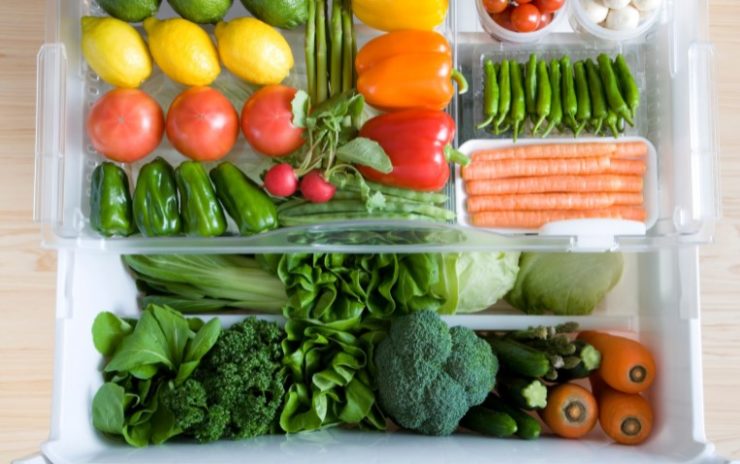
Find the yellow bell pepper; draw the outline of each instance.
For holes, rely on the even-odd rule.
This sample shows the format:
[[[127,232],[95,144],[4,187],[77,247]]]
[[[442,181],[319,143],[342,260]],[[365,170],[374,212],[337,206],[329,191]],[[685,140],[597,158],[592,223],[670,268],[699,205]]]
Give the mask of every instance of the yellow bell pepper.
[[[445,19],[448,9],[449,0],[352,0],[353,13],[364,23],[373,28],[385,31],[392,31],[402,29],[431,30],[440,25]]]

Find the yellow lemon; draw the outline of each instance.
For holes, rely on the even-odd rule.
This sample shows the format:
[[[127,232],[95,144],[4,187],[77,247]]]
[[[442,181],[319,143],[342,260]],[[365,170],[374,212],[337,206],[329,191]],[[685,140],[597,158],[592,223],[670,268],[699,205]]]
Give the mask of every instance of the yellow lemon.
[[[170,19],[161,21],[151,17],[144,21],[143,25],[148,35],[150,51],[156,63],[168,77],[177,82],[190,86],[203,86],[208,85],[216,79],[221,71],[216,48],[207,33],[197,25],[189,21],[179,18]]]
[[[86,16],[81,19],[82,34],[81,45],[83,55],[91,68],[106,82],[117,87],[136,88],[150,76],[152,69],[151,58],[144,41],[135,28],[123,21],[108,17],[94,17]]]
[[[265,23],[255,18],[246,17],[219,23],[215,29],[220,57],[225,67],[234,74],[248,82],[260,85],[277,84],[287,77],[294,63],[294,59],[289,45],[285,39],[277,30]]]

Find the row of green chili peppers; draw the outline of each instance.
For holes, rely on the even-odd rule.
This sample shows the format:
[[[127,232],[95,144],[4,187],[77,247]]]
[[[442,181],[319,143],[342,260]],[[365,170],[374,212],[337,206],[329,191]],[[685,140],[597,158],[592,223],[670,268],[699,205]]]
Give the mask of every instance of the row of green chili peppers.
[[[556,128],[561,131],[567,128],[577,137],[588,127],[595,134],[600,135],[607,127],[616,138],[625,130],[625,122],[632,127],[640,101],[639,90],[625,57],[619,53],[613,62],[606,54],[599,54],[596,64],[592,59],[574,62],[567,56],[547,62],[532,54],[527,64],[521,64],[514,60],[503,60],[498,64],[487,58],[484,63],[484,94],[483,111],[485,119],[477,128],[481,129],[490,128],[496,136],[512,130],[515,142],[526,126],[527,117],[532,121],[531,135],[546,137]]]
[[[278,226],[277,208],[268,195],[239,169],[229,162],[224,162],[210,170],[210,177],[203,165],[194,161],[183,162],[175,169],[163,159],[159,157],[140,168],[132,198],[127,173],[120,167],[110,162],[104,162],[93,170],[90,203],[90,220],[92,228],[105,236],[128,236],[138,232],[147,237],[164,237],[184,234],[192,236],[213,237],[225,234],[228,226],[224,210],[235,221],[241,235],[249,235],[273,229]]]

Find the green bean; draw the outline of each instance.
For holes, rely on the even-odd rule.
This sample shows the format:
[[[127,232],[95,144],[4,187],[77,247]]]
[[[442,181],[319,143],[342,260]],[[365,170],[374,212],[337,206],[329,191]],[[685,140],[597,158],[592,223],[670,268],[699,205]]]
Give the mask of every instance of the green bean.
[[[342,4],[342,65],[343,69],[341,91],[344,92],[351,90],[354,85],[354,63],[353,38],[354,30],[353,17],[351,5],[351,0],[344,0]]]
[[[492,60],[487,59],[484,64],[484,95],[483,112],[486,119],[476,127],[479,129],[483,129],[492,123],[497,114],[499,101],[499,91],[496,73]]]
[[[315,105],[327,100],[328,85],[327,80],[327,53],[326,28],[327,0],[316,0],[316,35],[316,72],[317,76],[316,83],[316,98]]]
[[[586,126],[590,120],[592,115],[589,89],[584,64],[581,60],[574,65],[575,82],[577,98],[577,105],[576,119],[578,126],[575,135],[578,136]]]
[[[544,61],[538,61],[537,78],[538,83],[537,88],[537,114],[538,118],[533,129],[533,133],[536,135],[541,125],[549,115],[551,111],[552,99],[552,90],[548,73],[547,63]]]
[[[497,131],[509,113],[511,108],[511,95],[512,89],[510,73],[510,62],[504,59],[501,63],[499,83],[500,92],[498,116],[495,125]]]
[[[512,60],[510,64],[510,74],[512,90],[511,115],[511,119],[513,128],[513,139],[516,143],[522,125],[526,118],[526,109],[524,84],[521,66],[517,61]]]
[[[592,106],[592,114],[594,130],[595,135],[600,133],[604,122],[607,116],[607,105],[602,84],[597,66],[590,58],[585,63],[591,102]]]
[[[307,6],[308,10],[308,19],[306,25],[304,51],[305,49],[306,72],[308,93],[311,101],[316,104],[316,57],[315,53],[316,41],[316,32],[315,28],[316,14],[316,0],[308,0]]]
[[[331,179],[332,183],[336,185],[338,189],[353,192],[364,192],[363,187],[369,187],[370,190],[379,192],[386,196],[390,196],[409,201],[415,201],[430,204],[445,204],[448,200],[447,195],[435,192],[426,192],[387,186],[367,181],[360,181],[356,176],[348,175],[340,175],[334,174]]]
[[[279,217],[280,224],[285,227],[308,225],[317,224],[328,222],[345,221],[370,220],[402,220],[406,221],[411,220],[439,222],[433,218],[419,214],[406,213],[378,212],[370,213],[366,211],[364,212],[326,213],[305,216],[287,217]]]
[[[533,122],[537,119],[537,105],[538,83],[538,75],[537,58],[535,54],[530,54],[528,63],[526,67],[525,76],[525,88],[526,110]]]
[[[633,117],[635,117],[640,103],[640,99],[639,90],[629,67],[624,56],[620,54],[616,56],[615,65],[615,69],[625,101],[630,110]]]
[[[561,83],[560,62],[554,58],[550,63],[549,76],[552,95],[551,102],[551,109],[547,118],[548,122],[548,126],[542,137],[547,137],[553,129],[561,124],[563,115],[563,110],[561,98]]]
[[[600,54],[598,57],[599,69],[607,100],[611,109],[620,116],[622,116],[630,125],[634,125],[630,110],[621,94],[618,80],[610,59],[606,54]]]
[[[330,79],[330,97],[340,93],[343,80],[342,75],[343,70],[342,63],[342,43],[343,39],[342,16],[342,10],[341,1],[334,0],[332,3],[330,25],[330,71],[329,75]]]
[[[568,56],[564,56],[561,60],[562,77],[561,88],[561,95],[563,111],[563,117],[566,124],[575,133],[577,129],[577,124],[575,118],[578,106],[575,88],[575,82],[572,63]]]

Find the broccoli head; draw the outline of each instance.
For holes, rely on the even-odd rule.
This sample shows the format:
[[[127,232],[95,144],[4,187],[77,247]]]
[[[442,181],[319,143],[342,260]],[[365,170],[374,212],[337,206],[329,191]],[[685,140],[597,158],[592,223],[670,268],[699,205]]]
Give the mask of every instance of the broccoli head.
[[[434,311],[422,311],[397,318],[392,323],[387,337],[378,345],[375,357],[377,372],[376,380],[380,405],[384,412],[403,428],[430,435],[448,435],[455,431],[461,419],[471,407],[482,403],[495,384],[498,362],[489,345],[471,330],[463,327],[448,328]]]

